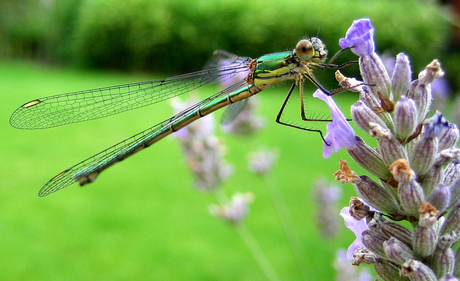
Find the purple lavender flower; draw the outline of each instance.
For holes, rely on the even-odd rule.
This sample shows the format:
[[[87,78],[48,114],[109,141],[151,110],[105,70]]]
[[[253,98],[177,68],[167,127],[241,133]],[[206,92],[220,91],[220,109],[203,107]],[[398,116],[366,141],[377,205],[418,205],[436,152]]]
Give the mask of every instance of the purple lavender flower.
[[[323,146],[323,158],[328,158],[334,151],[336,152],[342,147],[347,149],[352,147],[356,143],[355,134],[352,128],[348,122],[343,114],[337,106],[331,96],[327,95],[319,89],[314,92],[313,96],[322,100],[327,103],[331,111],[332,119],[333,121],[327,125],[327,133],[325,138],[325,142]]]
[[[375,48],[373,38],[374,33],[374,29],[371,24],[369,19],[360,19],[353,21],[352,26],[348,30],[345,38],[341,38],[339,42],[340,47],[345,48],[351,48],[352,52],[359,56],[369,55],[374,52]]]
[[[362,235],[361,235],[365,230],[369,229],[365,219],[359,220],[357,220],[350,215],[350,209],[349,207],[345,207],[340,211],[340,215],[343,217],[345,225],[345,226],[353,232],[356,236],[356,238],[350,246],[348,247],[347,252],[347,259],[352,260],[353,260],[353,254],[357,249],[361,248],[365,248],[365,246],[362,241],[361,239]]]

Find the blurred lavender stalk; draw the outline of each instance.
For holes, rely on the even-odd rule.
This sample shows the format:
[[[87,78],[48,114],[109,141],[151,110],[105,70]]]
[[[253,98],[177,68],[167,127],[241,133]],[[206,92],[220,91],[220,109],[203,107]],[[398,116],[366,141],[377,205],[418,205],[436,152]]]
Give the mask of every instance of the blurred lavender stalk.
[[[248,156],[248,167],[250,171],[256,174],[263,175],[270,173],[274,164],[275,164],[277,159],[278,159],[279,153],[278,149],[271,149],[263,147],[256,151],[250,152]]]
[[[249,205],[254,199],[253,193],[235,193],[227,204],[219,206],[213,204],[210,208],[210,213],[215,216],[221,218],[226,221],[232,223],[240,223],[247,214],[249,210]]]
[[[180,141],[186,158],[187,165],[194,175],[195,181],[195,185],[199,190],[206,191],[216,189],[232,172],[232,167],[226,163],[222,157],[225,149],[214,134],[214,116],[208,115],[178,131],[175,135]],[[194,98],[186,102],[182,102],[178,99],[172,99],[172,105],[176,113],[196,103],[198,99]]]
[[[251,252],[255,260],[263,271],[267,279],[275,281],[280,280],[269,261],[252,235],[242,223],[249,210],[249,204],[253,199],[253,195],[249,193],[244,194],[236,193],[229,201],[223,191],[219,186],[232,172],[232,167],[224,162],[222,157],[224,150],[218,139],[214,134],[214,120],[213,115],[208,115],[192,123],[178,131],[175,135],[180,141],[185,155],[187,164],[194,176],[195,180],[195,186],[202,191],[213,191],[221,206],[213,205],[210,208],[210,213],[230,223],[237,227],[235,229]],[[197,102],[197,99],[192,99],[187,102],[182,102],[178,99],[173,99],[172,104],[175,111],[179,112],[189,107]]]
[[[353,265],[371,264],[382,280],[457,280],[460,276],[460,250],[454,251],[453,246],[458,240],[460,228],[460,151],[456,146],[459,136],[457,125],[446,121],[439,111],[427,120],[432,102],[432,82],[443,75],[439,62],[435,59],[419,74],[418,79],[412,81],[409,58],[402,53],[397,56],[391,79],[380,58],[375,52],[373,37],[374,30],[369,19],[356,20],[339,43],[342,48],[349,48],[359,56],[359,64],[364,83],[344,77],[338,72],[337,77],[342,87],[359,92],[361,98],[351,108],[352,116],[359,128],[376,140],[377,148],[370,147],[362,138],[355,136],[356,143],[350,147],[346,147],[352,159],[371,175],[357,175],[343,159],[340,163],[340,170],[334,174],[342,183],[351,182],[360,198],[352,198],[349,208],[343,209],[341,213],[348,228],[355,232],[357,239],[348,249],[348,257],[353,257]],[[410,222],[410,228],[397,222],[404,220]]]
[[[330,214],[338,214],[338,208],[337,204],[342,194],[342,190],[338,186],[332,185],[324,179],[321,179],[316,181],[314,189],[314,195],[313,197],[315,201],[316,209],[317,224],[320,231],[321,236],[326,238],[330,238],[338,235],[340,228],[339,218],[335,215]]]

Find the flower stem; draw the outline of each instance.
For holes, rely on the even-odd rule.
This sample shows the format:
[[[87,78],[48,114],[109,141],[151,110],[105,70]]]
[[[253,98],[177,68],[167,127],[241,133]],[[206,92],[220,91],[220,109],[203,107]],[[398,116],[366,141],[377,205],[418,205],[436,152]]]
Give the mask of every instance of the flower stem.
[[[263,179],[268,190],[273,204],[279,220],[283,230],[286,236],[292,252],[295,258],[299,270],[302,275],[304,280],[310,280],[313,275],[308,272],[308,262],[306,257],[303,253],[306,251],[302,251],[303,245],[296,230],[295,225],[286,204],[283,193],[280,190],[275,177],[271,173],[263,174]]]
[[[270,262],[262,250],[257,241],[252,234],[246,227],[243,222],[236,223],[238,224],[233,224],[236,231],[242,239],[251,253],[254,259],[257,263],[264,273],[268,280],[275,281],[281,280],[278,276]],[[213,192],[217,200],[222,205],[228,203],[228,198],[221,187]]]

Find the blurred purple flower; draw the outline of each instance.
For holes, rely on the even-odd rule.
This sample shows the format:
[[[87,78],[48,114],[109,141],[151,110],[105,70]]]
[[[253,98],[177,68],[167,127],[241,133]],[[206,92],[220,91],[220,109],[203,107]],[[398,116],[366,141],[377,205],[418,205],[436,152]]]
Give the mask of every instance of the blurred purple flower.
[[[270,172],[272,168],[278,157],[279,151],[276,149],[261,148],[260,150],[251,152],[248,156],[249,168],[250,171],[256,174],[262,175]]]
[[[356,142],[355,135],[354,131],[348,122],[343,114],[337,106],[332,97],[326,94],[319,89],[314,92],[313,96],[322,100],[327,103],[331,111],[331,115],[333,121],[327,125],[327,131],[323,148],[323,158],[328,158],[334,151],[336,152],[342,147],[348,149],[352,147]]]
[[[188,167],[193,173],[195,180],[195,186],[202,191],[212,190],[218,187],[232,172],[232,167],[224,161],[223,156],[225,147],[220,142],[214,133],[214,119],[212,115],[208,115],[179,130],[174,135],[179,139],[183,149]],[[182,102],[178,99],[173,99],[172,104],[175,111],[179,112],[191,106],[197,102],[196,96],[187,102]]]
[[[396,60],[394,56],[387,52],[386,52],[381,55],[380,56],[381,59],[386,69],[388,74],[392,74],[394,72],[396,64]]]
[[[338,210],[337,202],[342,194],[342,190],[340,187],[330,184],[327,180],[320,179],[315,182],[314,195],[316,210],[317,224],[322,236],[329,238],[339,234],[340,226],[339,218],[337,216],[333,216],[330,214],[337,214]]]
[[[252,193],[235,193],[232,197],[230,202],[225,205],[219,206],[213,204],[210,208],[210,213],[215,216],[219,217],[229,222],[233,223],[237,223],[241,221],[247,214],[249,210],[249,204],[253,201],[254,197]]]
[[[361,239],[362,235],[361,235],[363,231],[369,229],[365,219],[359,220],[359,221],[352,217],[349,212],[350,207],[345,207],[340,211],[340,215],[343,217],[345,225],[345,226],[353,232],[357,238],[355,240],[348,248],[347,253],[347,259],[352,260],[353,260],[353,254],[357,249],[361,248],[365,248],[365,246],[362,242]]]
[[[370,20],[365,18],[365,19],[354,20],[352,26],[348,30],[346,34],[345,38],[341,38],[339,42],[340,47],[345,48],[351,48],[352,52],[359,56],[369,55],[375,51],[374,41],[373,39],[374,29],[370,22]]]
[[[433,111],[437,110],[442,111],[444,111],[449,100],[449,95],[451,91],[448,81],[444,77],[440,77],[436,79],[431,83],[431,90],[433,99],[432,101],[431,110]]]

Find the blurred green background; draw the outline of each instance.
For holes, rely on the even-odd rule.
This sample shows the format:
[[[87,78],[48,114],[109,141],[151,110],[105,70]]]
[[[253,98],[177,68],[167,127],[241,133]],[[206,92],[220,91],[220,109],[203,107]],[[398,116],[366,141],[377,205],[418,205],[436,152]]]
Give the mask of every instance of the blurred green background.
[[[39,198],[36,193],[46,181],[64,169],[108,147],[169,117],[172,113],[168,102],[104,119],[45,130],[25,131],[12,128],[8,123],[9,116],[20,105],[35,98],[74,91],[153,79],[200,69],[215,49],[224,49],[240,55],[256,57],[266,53],[293,49],[300,38],[319,34],[332,54],[339,50],[338,42],[355,18],[370,17],[374,26],[378,51],[394,55],[402,51],[410,56],[415,74],[434,58],[444,59],[453,89],[458,74],[452,28],[444,13],[445,6],[439,6],[429,1],[240,1],[69,0],[65,1],[3,0],[0,4],[0,76],[2,88],[0,126],[2,134],[0,208],[0,280],[264,280],[265,276],[233,227],[210,216],[207,207],[216,201],[212,195],[196,191],[176,138],[169,137],[148,149],[102,173],[96,182],[83,188],[74,185],[48,197]],[[250,230],[282,280],[300,280],[306,274],[309,280],[333,280],[336,274],[333,269],[334,254],[339,247],[346,248],[354,239],[353,234],[341,229],[334,238],[325,238],[318,232],[312,186],[315,180],[322,175],[332,181],[332,173],[338,170],[338,158],[349,159],[343,151],[328,159],[321,159],[322,143],[318,135],[278,125],[274,121],[288,88],[283,85],[260,94],[260,115],[267,116],[268,124],[261,132],[249,139],[218,133],[227,150],[226,161],[235,166],[234,174],[221,186],[229,196],[236,191],[254,193],[255,199],[245,225]],[[269,186],[277,186],[281,190],[300,241],[301,264],[299,269],[271,200]],[[247,170],[246,154],[262,146],[279,148],[280,156],[271,175],[266,180],[254,175]],[[334,88],[333,71],[317,74],[328,88]],[[339,205],[346,206],[350,196],[354,196],[353,187],[346,185]],[[217,84],[199,90],[200,96],[204,97],[217,92]],[[356,60],[349,52],[340,57],[340,61]],[[350,67],[349,73],[356,73],[358,67]],[[312,93],[314,88],[306,88],[305,93]],[[361,169],[351,164],[358,173]]]

